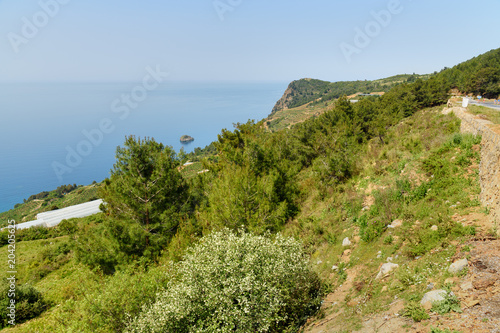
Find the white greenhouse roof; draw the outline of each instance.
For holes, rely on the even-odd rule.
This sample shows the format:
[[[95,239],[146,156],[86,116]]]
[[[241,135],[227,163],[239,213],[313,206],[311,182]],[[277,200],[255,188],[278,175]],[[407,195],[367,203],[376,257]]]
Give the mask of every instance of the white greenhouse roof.
[[[88,216],[96,214],[100,212],[99,205],[104,202],[101,199],[89,202],[64,208],[52,211],[45,212],[37,214],[37,220],[17,224],[16,227],[18,229],[25,229],[34,226],[38,226],[53,227],[59,224],[62,220],[66,219],[75,218],[79,218]]]

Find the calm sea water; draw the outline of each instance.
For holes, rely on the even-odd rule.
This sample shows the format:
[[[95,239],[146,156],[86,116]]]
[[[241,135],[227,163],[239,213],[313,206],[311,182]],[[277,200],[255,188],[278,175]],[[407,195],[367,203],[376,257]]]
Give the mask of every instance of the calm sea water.
[[[132,135],[143,137],[147,136],[172,147],[178,152],[182,146],[188,153],[196,147],[204,147],[216,139],[222,128],[233,129],[232,123],[245,122],[249,119],[259,120],[267,116],[286,88],[287,83],[179,83],[169,82],[161,85],[133,108],[128,107],[130,112],[125,116],[122,102],[113,106],[113,102],[124,94],[129,94],[134,87],[134,83],[52,83],[48,84],[32,83],[0,84],[0,211],[8,210],[31,195],[46,190],[52,190],[63,184],[90,184],[93,180],[100,181],[107,177],[114,162],[116,147],[123,144],[125,136]],[[184,145],[179,142],[180,136],[185,134],[195,137],[194,142]]]

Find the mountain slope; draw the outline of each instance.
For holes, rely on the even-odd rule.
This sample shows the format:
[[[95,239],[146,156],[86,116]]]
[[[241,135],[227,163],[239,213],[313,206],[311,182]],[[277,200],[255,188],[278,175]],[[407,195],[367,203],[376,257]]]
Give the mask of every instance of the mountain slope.
[[[318,101],[320,98],[323,102],[341,97],[343,95],[351,95],[359,92],[363,93],[378,92],[387,92],[395,85],[407,82],[412,82],[419,78],[426,79],[432,75],[402,74],[394,76],[388,78],[371,81],[366,80],[331,82],[307,78],[294,81],[290,83],[281,99],[277,102],[272,111],[271,115],[281,110],[297,107],[308,103]]]

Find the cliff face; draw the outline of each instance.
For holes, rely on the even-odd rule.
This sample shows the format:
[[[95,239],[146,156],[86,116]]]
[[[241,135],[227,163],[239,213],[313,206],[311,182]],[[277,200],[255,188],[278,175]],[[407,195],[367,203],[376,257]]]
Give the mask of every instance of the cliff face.
[[[454,108],[453,110],[456,116],[462,120],[461,125],[461,131],[482,136],[481,149],[481,160],[479,169],[479,173],[481,189],[480,199],[482,204],[490,208],[490,214],[492,221],[497,227],[500,226],[500,125],[496,125],[487,120],[479,118],[467,112],[462,108]]]
[[[273,114],[278,111],[282,110],[287,109],[291,102],[292,102],[294,94],[297,93],[295,89],[295,84],[294,84],[296,81],[291,82],[288,87],[285,91],[282,97],[277,102],[273,108],[271,114]]]
[[[331,82],[308,78],[303,78],[303,79],[292,81],[281,98],[276,104],[273,109],[271,115],[278,111],[296,107],[306,104],[319,98],[330,92],[332,86]]]

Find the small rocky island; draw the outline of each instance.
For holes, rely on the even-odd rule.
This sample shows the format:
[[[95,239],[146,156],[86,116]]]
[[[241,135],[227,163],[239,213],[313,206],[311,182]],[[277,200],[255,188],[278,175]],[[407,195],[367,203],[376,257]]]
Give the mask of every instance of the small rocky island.
[[[180,142],[181,142],[185,143],[194,141],[194,138],[188,135],[184,135],[180,137]]]

